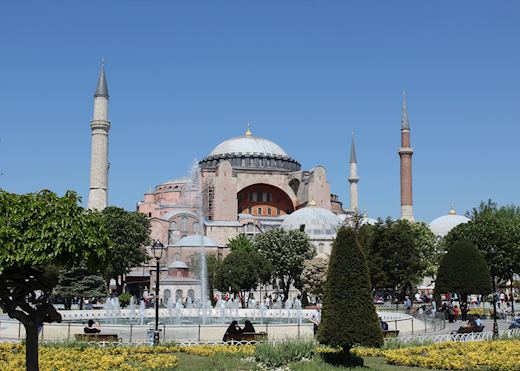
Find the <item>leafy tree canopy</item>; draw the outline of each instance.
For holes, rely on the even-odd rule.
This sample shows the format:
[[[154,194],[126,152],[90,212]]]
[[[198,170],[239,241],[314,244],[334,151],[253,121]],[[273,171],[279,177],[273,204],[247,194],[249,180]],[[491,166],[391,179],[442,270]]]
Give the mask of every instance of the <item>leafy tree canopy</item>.
[[[241,250],[250,251],[254,249],[252,241],[250,237],[243,233],[242,233],[237,236],[233,238],[228,241],[227,246],[231,251]]]
[[[468,241],[460,241],[453,244],[448,251],[442,258],[438,271],[435,287],[435,294],[456,293],[462,298],[467,300],[467,295],[472,294],[478,294],[485,295],[491,293],[491,279],[488,267],[484,257],[472,243]]]
[[[106,208],[102,212],[102,218],[108,232],[109,237],[112,243],[112,247],[107,251],[107,255],[104,264],[104,274],[107,279],[114,278],[117,286],[118,292],[121,292],[123,281],[123,275],[129,273],[132,268],[140,265],[148,260],[148,256],[145,251],[144,246],[150,245],[150,220],[144,215],[137,212],[130,212],[120,208],[111,206]]]
[[[320,257],[315,257],[314,259],[306,260],[304,263],[304,268],[301,275],[301,281],[303,286],[303,290],[307,292],[320,298],[323,297],[326,280],[326,276],[328,267],[328,260]]]
[[[275,228],[268,231],[256,235],[252,244],[264,258],[271,263],[274,278],[278,281],[280,287],[283,291],[285,300],[288,298],[289,291],[291,284],[299,280],[303,267],[303,262],[307,259],[312,259],[316,254],[315,248],[312,246],[306,233],[298,230],[293,230],[287,231],[281,228]]]
[[[383,338],[378,318],[372,299],[372,294],[365,257],[357,241],[356,232],[353,228],[343,226],[338,231],[332,250],[329,263],[323,307],[322,319],[318,332],[318,342],[335,347],[341,347],[347,354],[354,345],[359,345],[380,347],[383,343]]]
[[[478,208],[474,208],[466,214],[472,221],[459,225],[450,231],[444,238],[443,243],[448,251],[455,242],[462,241],[471,241],[484,256],[492,269],[493,275],[504,279],[508,279],[520,273],[520,209],[516,206],[506,206],[498,207],[497,204],[490,200],[486,203],[482,202]],[[492,247],[495,251],[494,255],[492,252]]]
[[[102,297],[107,295],[107,286],[104,278],[100,275],[95,273],[89,272],[87,268],[83,266],[79,266],[64,270],[61,270],[58,277],[58,284],[54,290],[56,294],[65,298],[66,309],[70,309],[71,299],[75,297],[82,298]]]
[[[219,268],[217,275],[217,282],[221,291],[226,291],[230,290],[232,293],[239,294],[243,307],[245,303],[246,293],[256,289],[259,283],[264,282],[269,279],[271,274],[270,263],[263,258],[257,251],[235,250],[230,253],[223,261]]]
[[[44,322],[61,321],[61,316],[49,302],[49,297],[58,280],[56,274],[47,267],[51,266],[66,268],[84,263],[93,268],[103,259],[110,244],[104,225],[98,213],[87,211],[78,204],[80,200],[75,192],[67,192],[62,198],[49,191],[21,195],[0,191],[0,267],[0,306],[12,318],[18,319],[26,328],[26,366],[28,370],[38,370],[38,327]]]

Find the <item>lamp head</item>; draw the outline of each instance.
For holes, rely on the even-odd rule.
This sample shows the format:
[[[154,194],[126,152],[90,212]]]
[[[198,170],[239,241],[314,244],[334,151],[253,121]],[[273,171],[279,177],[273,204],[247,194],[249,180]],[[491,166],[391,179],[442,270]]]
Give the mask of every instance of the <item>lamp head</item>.
[[[152,249],[154,257],[158,260],[160,260],[162,257],[164,246],[159,240],[155,240],[152,246]]]

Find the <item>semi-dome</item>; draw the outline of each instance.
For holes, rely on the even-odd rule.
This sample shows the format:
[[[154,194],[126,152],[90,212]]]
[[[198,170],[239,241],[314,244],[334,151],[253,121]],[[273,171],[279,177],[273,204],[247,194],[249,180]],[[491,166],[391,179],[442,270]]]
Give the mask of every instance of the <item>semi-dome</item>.
[[[329,210],[314,206],[309,206],[298,210],[288,215],[282,223],[281,227],[288,230],[300,229],[300,225],[305,225],[305,232],[311,236],[334,236],[341,222],[340,218],[335,214]]]
[[[226,140],[218,145],[211,151],[210,156],[215,155],[219,155],[235,153],[252,153],[271,155],[288,156],[286,152],[277,144],[269,140],[260,137],[244,135],[244,136],[237,137]]]
[[[460,224],[466,223],[470,221],[467,217],[455,214],[456,212],[453,207],[452,207],[448,215],[441,216],[432,221],[429,225],[430,229],[436,236],[443,237],[450,231],[454,228]]]
[[[249,128],[244,135],[226,140],[215,147],[208,156],[201,160],[199,164],[202,169],[216,169],[222,161],[228,161],[231,165],[233,169],[258,169],[274,171],[300,171],[301,165],[287,154],[279,145],[267,139],[259,137],[253,136]]]
[[[190,235],[184,237],[178,241],[172,246],[177,247],[200,247],[202,243],[204,245],[203,246],[207,248],[212,247],[219,247],[219,245],[214,241],[210,238],[206,236],[194,235]]]
[[[186,263],[182,261],[178,260],[173,262],[168,265],[168,268],[175,269],[188,269],[188,267]]]

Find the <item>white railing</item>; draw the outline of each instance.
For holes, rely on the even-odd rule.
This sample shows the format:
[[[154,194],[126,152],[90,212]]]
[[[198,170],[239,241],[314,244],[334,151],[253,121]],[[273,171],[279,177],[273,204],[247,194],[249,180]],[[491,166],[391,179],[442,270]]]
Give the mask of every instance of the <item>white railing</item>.
[[[417,336],[410,336],[395,338],[386,338],[384,343],[396,343],[405,345],[408,344],[415,344],[434,343],[452,341],[476,341],[493,340],[493,331],[487,331],[485,332],[477,332],[460,334],[456,333],[452,334],[425,335]],[[508,338],[520,336],[520,329],[514,329],[512,330],[505,330],[499,331],[499,338]]]

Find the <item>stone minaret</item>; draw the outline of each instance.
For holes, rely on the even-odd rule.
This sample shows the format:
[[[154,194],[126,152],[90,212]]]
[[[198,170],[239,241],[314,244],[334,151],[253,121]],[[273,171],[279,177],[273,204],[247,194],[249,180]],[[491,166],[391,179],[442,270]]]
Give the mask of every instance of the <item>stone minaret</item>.
[[[359,207],[358,202],[358,184],[359,178],[357,172],[357,161],[355,147],[354,135],[352,132],[352,138],[350,158],[350,174],[348,180],[350,184],[350,210],[351,210],[357,213]]]
[[[398,152],[400,157],[401,207],[401,218],[412,222],[414,221],[413,210],[412,187],[412,160],[413,150],[410,146],[410,130],[407,111],[406,100],[406,93],[403,92],[402,122],[401,125],[401,146]]]
[[[91,124],[92,136],[90,174],[90,187],[88,201],[88,209],[103,210],[107,205],[108,175],[109,164],[108,159],[108,135],[110,127],[110,123],[108,120],[108,101],[109,97],[104,68],[104,64],[102,61],[101,69],[94,97],[94,112]]]

